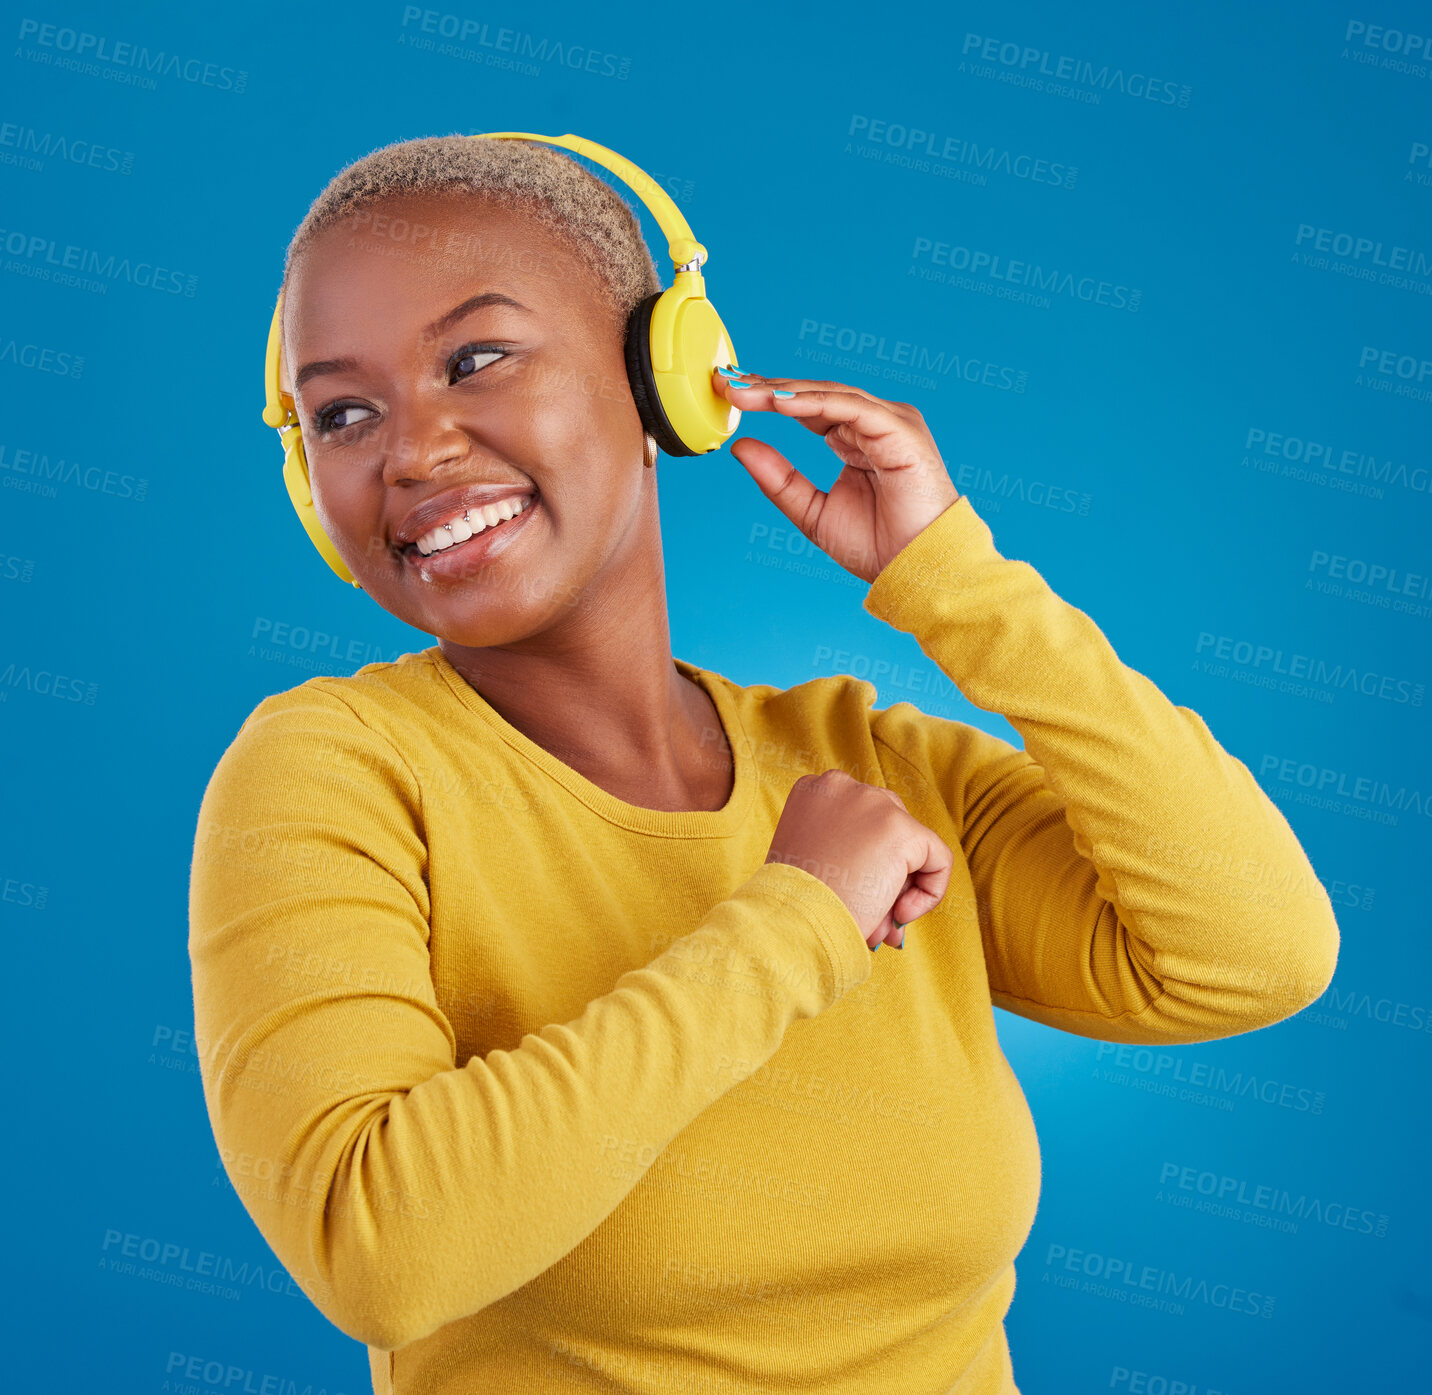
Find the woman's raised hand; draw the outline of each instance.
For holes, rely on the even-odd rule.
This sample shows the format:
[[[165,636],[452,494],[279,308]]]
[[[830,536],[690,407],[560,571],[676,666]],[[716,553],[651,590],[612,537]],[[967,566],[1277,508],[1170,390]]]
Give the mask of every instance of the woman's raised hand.
[[[768,377],[741,372],[732,381],[719,369],[711,375],[715,391],[744,412],[765,411],[792,418],[824,438],[844,466],[829,492],[819,490],[770,444],[743,435],[731,442],[731,451],[763,491],[800,532],[845,569],[869,583],[900,550],[959,498],[921,412],[910,404],[884,401],[858,388],[836,382]]]

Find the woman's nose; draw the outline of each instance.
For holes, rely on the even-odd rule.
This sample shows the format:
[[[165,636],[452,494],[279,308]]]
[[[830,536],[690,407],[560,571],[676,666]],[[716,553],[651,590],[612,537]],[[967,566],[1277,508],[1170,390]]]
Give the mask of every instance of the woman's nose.
[[[391,483],[403,479],[426,478],[450,464],[466,457],[472,450],[472,439],[451,417],[439,410],[410,409],[390,411],[388,439],[385,443],[383,470],[386,480]]]

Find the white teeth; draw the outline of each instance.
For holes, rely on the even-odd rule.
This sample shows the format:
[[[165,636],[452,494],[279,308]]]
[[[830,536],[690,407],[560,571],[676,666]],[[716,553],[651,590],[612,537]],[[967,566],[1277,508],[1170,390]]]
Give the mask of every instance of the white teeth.
[[[497,504],[467,510],[421,536],[415,544],[422,555],[427,556],[465,541],[476,534],[511,518],[525,510],[531,500],[526,496],[506,498]]]

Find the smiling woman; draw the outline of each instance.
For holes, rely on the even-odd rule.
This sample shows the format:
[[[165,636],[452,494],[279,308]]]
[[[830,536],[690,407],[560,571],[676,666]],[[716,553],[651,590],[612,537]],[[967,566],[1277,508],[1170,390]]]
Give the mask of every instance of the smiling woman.
[[[488,569],[523,534],[526,582],[536,568],[549,578],[549,611],[573,593],[600,594],[599,572],[629,560],[612,554],[614,519],[630,552],[647,553],[659,524],[654,486],[622,466],[642,460],[647,444],[625,380],[624,327],[633,307],[661,286],[634,216],[614,190],[559,152],[521,143],[448,136],[386,147],[343,172],[321,195],[295,233],[284,268],[282,363],[299,365],[292,386],[303,430],[315,511],[351,573],[386,610],[460,648],[486,648],[511,636],[501,614],[533,604],[512,587],[517,561]],[[481,591],[460,584],[484,569]]]
[[[659,525],[655,489],[642,470],[643,430],[624,380],[622,317],[612,311],[596,277],[584,273],[563,240],[522,212],[453,195],[408,196],[388,202],[438,237],[470,247],[476,230],[485,249],[520,248],[534,255],[525,266],[502,255],[392,258],[377,231],[336,226],[316,234],[294,264],[284,302],[286,361],[298,365],[295,388],[316,512],[351,573],[378,603],[415,627],[462,648],[488,648],[539,628],[541,619],[577,620],[557,597],[590,589],[595,597],[648,547]],[[532,595],[515,589],[516,559],[467,585],[495,556],[505,529],[497,526],[436,555],[432,530],[505,499],[533,501],[523,515],[525,577],[538,571],[552,580],[545,618],[531,616]],[[608,385],[606,393],[584,390],[593,381]]]
[[[283,359],[306,447],[314,510],[351,573],[382,608],[439,639],[431,648],[264,697],[220,758],[199,811],[189,897],[196,1033],[209,1118],[230,1178],[262,1235],[327,1318],[367,1346],[377,1395],[586,1388],[1018,1394],[1003,1324],[1039,1197],[1040,1159],[1032,1118],[996,1035],[994,1005],[1084,1038],[1161,1045],[1226,1037],[1284,1020],[1319,997],[1332,977],[1339,937],[1330,902],[1284,817],[1199,718],[1121,661],[1091,618],[1056,596],[1031,564],[1006,558],[949,475],[920,412],[841,383],[710,372],[712,399],[819,435],[843,467],[822,492],[770,444],[744,436],[729,451],[776,510],[868,587],[864,610],[909,634],[978,707],[1007,716],[1027,749],[902,703],[876,709],[874,686],[846,675],[747,687],[671,654],[652,442],[627,378],[626,320],[660,285],[630,209],[575,161],[543,148],[443,136],[385,147],[336,176],[296,233],[284,277]],[[1251,895],[1240,870],[1253,866],[1278,895]]]

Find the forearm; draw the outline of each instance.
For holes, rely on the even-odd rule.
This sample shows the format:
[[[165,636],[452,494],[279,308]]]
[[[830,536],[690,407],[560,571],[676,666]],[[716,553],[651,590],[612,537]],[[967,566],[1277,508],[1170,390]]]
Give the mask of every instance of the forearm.
[[[510,1294],[565,1256],[615,1209],[675,1135],[737,1082],[731,1060],[760,1064],[774,1054],[791,1022],[814,1015],[870,973],[869,958],[839,897],[810,874],[783,864],[767,864],[650,964],[625,974],[575,1020],[528,1033],[515,1050],[494,1050],[457,1068],[411,1026],[411,1007],[358,998],[329,1014],[318,1003],[287,1004],[244,1032],[245,1049],[215,1061],[206,1078],[215,1130],[226,1156],[267,1156],[283,1180],[273,1187],[239,1189],[269,1243],[324,1313],[356,1339],[387,1350],[402,1346]],[[196,986],[202,1002],[235,981],[238,962],[206,957]],[[262,1060],[304,1063],[279,1079],[251,1079],[255,1050]],[[339,1085],[330,1067],[341,1061],[352,1069]],[[364,1052],[365,1042],[387,1043],[380,1058]]]
[[[872,589],[866,609],[914,635],[922,648],[977,706],[1002,713],[1023,737],[1025,752],[1062,808],[1069,835],[1014,822],[992,833],[1003,805],[1034,783],[1028,771],[1010,775],[1007,788],[985,789],[978,783],[954,793],[974,860],[1008,864],[1011,833],[1041,844],[1032,854],[1053,878],[1080,876],[1073,856],[1088,862],[1086,894],[1077,903],[1088,934],[1123,952],[1131,1009],[1163,999],[1155,1010],[1186,1026],[1277,1020],[1316,998],[1332,975],[1339,937],[1330,902],[1286,820],[1240,761],[1225,752],[1196,713],[1175,705],[1146,677],[1122,663],[1091,617],[1057,597],[1033,566],[998,555],[984,523],[963,498],[903,552]],[[991,894],[1017,897],[1020,891],[984,877]]]

